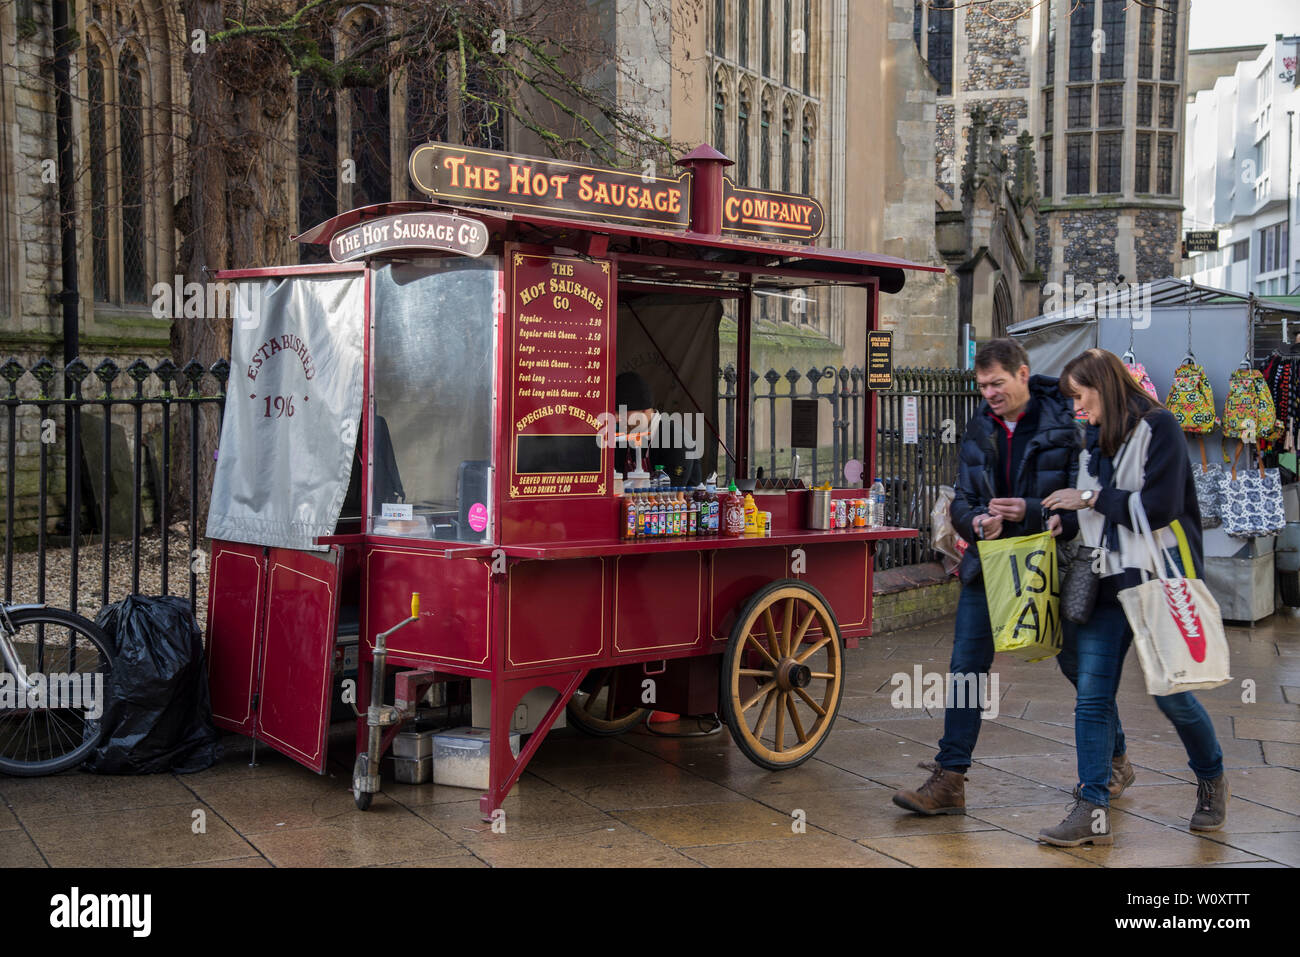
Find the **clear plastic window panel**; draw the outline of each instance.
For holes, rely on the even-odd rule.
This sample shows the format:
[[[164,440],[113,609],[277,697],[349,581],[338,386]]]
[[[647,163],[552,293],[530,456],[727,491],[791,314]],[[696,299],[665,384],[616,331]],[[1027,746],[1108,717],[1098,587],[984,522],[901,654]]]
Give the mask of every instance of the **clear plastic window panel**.
[[[499,280],[499,262],[494,256],[475,259],[452,258],[385,265],[372,273],[373,362],[374,416],[371,429],[370,528],[373,533],[466,542],[487,542],[491,536],[493,403],[496,366],[494,301]]]

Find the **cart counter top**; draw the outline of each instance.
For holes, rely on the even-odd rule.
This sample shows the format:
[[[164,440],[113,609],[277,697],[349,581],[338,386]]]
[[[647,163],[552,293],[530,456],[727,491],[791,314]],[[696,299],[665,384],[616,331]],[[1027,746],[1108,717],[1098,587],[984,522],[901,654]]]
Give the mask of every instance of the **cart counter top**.
[[[917,537],[918,529],[892,527],[877,527],[833,530],[798,529],[782,531],[771,535],[734,537],[714,535],[674,538],[661,540],[645,539],[630,540],[614,538],[548,543],[519,544],[503,546],[488,544],[457,544],[418,538],[356,534],[319,537],[317,543],[323,545],[396,545],[431,552],[446,558],[488,558],[499,551],[509,558],[524,560],[551,560],[622,555],[721,550],[760,547],[792,547],[848,541],[874,541]]]

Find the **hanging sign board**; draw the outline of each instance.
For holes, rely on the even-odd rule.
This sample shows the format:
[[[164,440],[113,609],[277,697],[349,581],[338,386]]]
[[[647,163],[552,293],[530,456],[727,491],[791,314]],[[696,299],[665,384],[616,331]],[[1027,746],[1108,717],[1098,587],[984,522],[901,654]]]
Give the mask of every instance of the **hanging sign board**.
[[[818,444],[818,399],[792,399],[791,404],[791,433],[790,444],[792,448],[816,448]]]
[[[438,143],[426,143],[414,149],[409,159],[409,172],[414,185],[433,199],[446,202],[480,204],[568,216],[576,215],[646,226],[685,229],[688,221],[691,177],[687,172],[672,180],[641,173]]]
[[[872,390],[889,390],[892,386],[893,372],[892,349],[892,331],[869,331],[867,335],[867,387]]]
[[[456,253],[470,257],[480,257],[486,249],[489,238],[487,226],[479,220],[447,213],[415,212],[369,220],[337,234],[329,241],[330,252],[334,261],[341,263],[365,258],[379,253],[403,250],[430,250]]]
[[[903,444],[918,444],[918,396],[904,396],[903,401]]]
[[[1219,235],[1218,230],[1208,230],[1204,231],[1186,231],[1185,236],[1185,248],[1188,253],[1199,252],[1213,252],[1219,250]]]
[[[509,495],[511,499],[605,494],[610,452],[601,445],[602,416],[612,406],[611,262],[527,253],[515,249],[510,252],[509,308],[514,317],[510,339],[510,427],[511,433]]]
[[[779,238],[796,238],[810,243],[821,234],[824,224],[823,210],[817,201],[808,196],[779,192],[738,187],[724,175],[722,232],[750,234]]]

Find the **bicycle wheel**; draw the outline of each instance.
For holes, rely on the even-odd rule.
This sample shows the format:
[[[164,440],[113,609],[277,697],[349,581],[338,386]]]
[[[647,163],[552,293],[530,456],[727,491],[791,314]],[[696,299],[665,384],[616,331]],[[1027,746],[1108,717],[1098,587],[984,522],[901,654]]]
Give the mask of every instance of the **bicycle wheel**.
[[[100,742],[105,730],[102,717],[109,700],[113,658],[108,637],[89,619],[62,609],[38,608],[8,612],[16,633],[7,637],[12,654],[0,657],[0,773],[18,776],[36,776],[54,773],[80,764]],[[9,660],[14,660],[18,674],[10,667]]]

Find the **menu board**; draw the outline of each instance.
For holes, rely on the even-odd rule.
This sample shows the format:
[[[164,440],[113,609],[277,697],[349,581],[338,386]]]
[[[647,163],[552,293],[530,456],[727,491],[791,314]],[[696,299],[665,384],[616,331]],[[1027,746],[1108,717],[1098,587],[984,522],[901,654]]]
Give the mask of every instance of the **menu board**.
[[[600,444],[602,416],[610,408],[612,384],[611,262],[513,251],[511,255],[510,448],[509,498],[605,495],[610,452]]]

